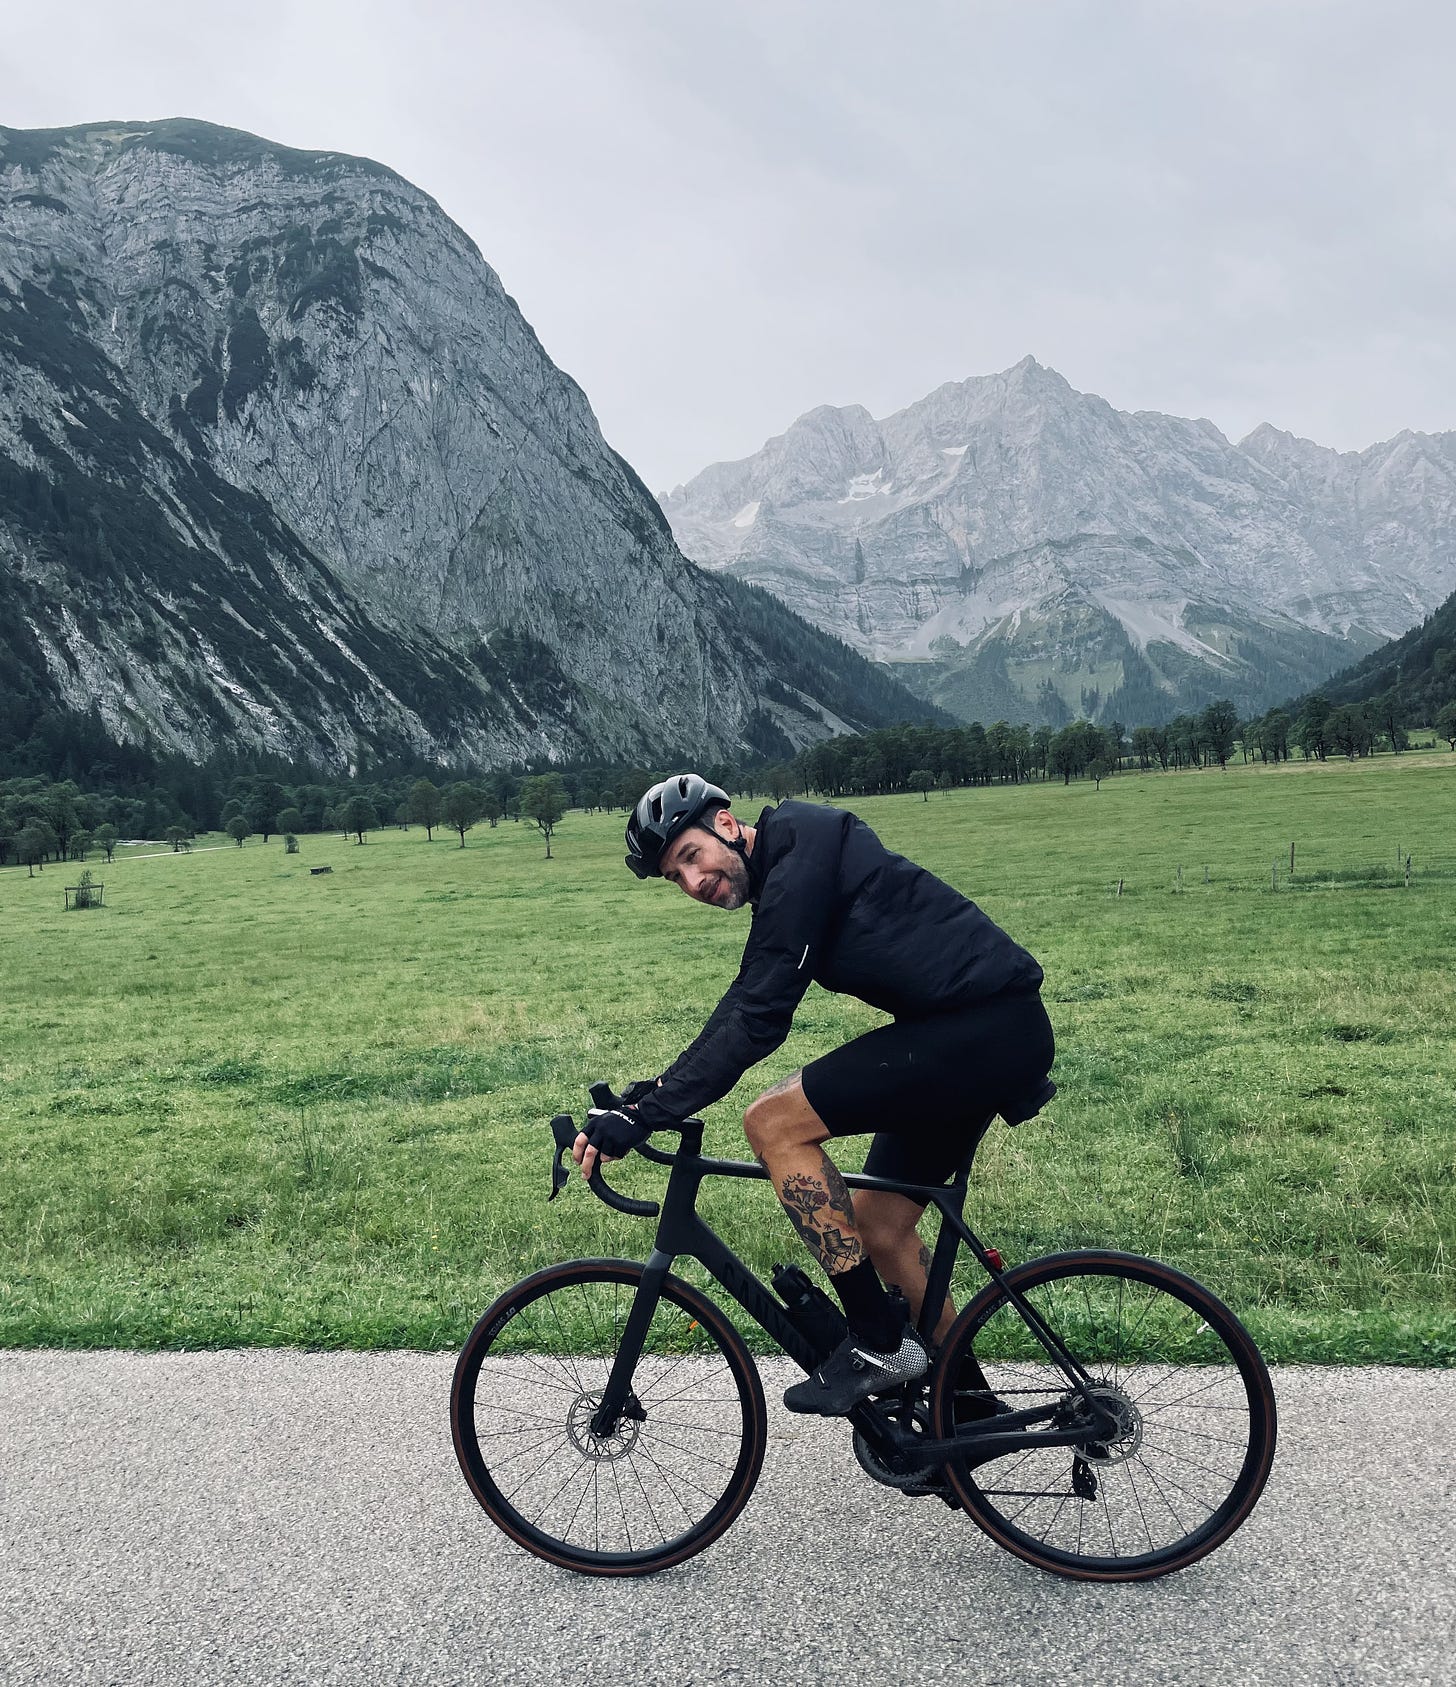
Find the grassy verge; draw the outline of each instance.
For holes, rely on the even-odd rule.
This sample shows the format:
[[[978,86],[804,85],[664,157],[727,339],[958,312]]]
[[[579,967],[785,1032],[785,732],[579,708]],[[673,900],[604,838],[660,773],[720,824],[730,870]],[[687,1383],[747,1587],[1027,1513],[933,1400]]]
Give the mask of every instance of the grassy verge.
[[[576,1187],[548,1208],[546,1117],[581,1106],[586,1080],[655,1072],[695,1033],[735,968],[747,920],[695,907],[663,885],[639,887],[621,867],[621,817],[570,815],[547,863],[537,834],[511,824],[453,837],[380,831],[364,846],[311,836],[293,858],[279,844],[120,860],[105,868],[106,908],[66,913],[60,892],[75,870],[0,873],[5,1041],[0,1056],[0,1343],[98,1346],[300,1345],[438,1348],[457,1344],[493,1293],[531,1267],[578,1253],[645,1255],[650,1227],[614,1216]],[[972,1222],[1011,1259],[1088,1243],[1154,1253],[1190,1269],[1238,1309],[1275,1358],[1456,1363],[1456,1108],[1450,957],[1456,932],[1456,757],[1435,752],[1349,765],[1120,777],[1103,784],[870,800],[861,809],[886,838],[971,894],[1044,961],[1062,1092],[1047,1118],[988,1137],[972,1198]],[[709,1115],[714,1148],[741,1152],[740,1109],[764,1083],[878,1021],[867,1008],[813,989],[787,1046]],[[761,1270],[795,1246],[765,1188],[736,1186],[707,1199],[712,1221]],[[636,1163],[620,1182],[650,1194],[659,1174]]]

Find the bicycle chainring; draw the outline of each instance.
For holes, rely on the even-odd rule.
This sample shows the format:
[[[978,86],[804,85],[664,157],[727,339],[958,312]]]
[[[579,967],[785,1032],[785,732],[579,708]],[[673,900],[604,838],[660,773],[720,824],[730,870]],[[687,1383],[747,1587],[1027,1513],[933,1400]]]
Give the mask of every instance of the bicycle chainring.
[[[894,1472],[885,1465],[861,1431],[857,1427],[853,1433],[852,1445],[857,1462],[872,1479],[886,1486],[911,1494],[939,1493],[944,1485],[937,1466],[927,1466],[904,1472]],[[915,1427],[923,1434],[929,1433],[928,1412],[923,1408],[917,1408],[914,1414]]]

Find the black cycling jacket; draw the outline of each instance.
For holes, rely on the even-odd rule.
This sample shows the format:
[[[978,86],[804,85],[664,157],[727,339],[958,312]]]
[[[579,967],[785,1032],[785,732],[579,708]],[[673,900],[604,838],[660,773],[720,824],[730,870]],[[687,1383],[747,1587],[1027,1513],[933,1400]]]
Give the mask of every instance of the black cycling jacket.
[[[659,1088],[639,1104],[639,1116],[652,1130],[688,1117],[727,1094],[746,1070],[778,1048],[787,1036],[795,1009],[812,980],[831,991],[853,995],[898,1018],[923,1017],[967,1007],[1009,988],[1035,989],[1044,977],[1038,964],[970,900],[920,866],[887,850],[869,827],[848,811],[789,800],[760,814],[749,867],[752,926],[738,974],[697,1038],[664,1073]]]

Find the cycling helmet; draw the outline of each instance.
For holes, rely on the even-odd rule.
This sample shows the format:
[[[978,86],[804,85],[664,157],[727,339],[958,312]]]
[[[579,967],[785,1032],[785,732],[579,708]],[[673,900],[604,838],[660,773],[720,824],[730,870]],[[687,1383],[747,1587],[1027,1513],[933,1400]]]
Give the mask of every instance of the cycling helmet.
[[[625,838],[629,852],[625,863],[640,880],[659,875],[659,857],[667,844],[683,830],[697,821],[706,809],[730,803],[727,794],[695,773],[685,773],[653,785],[638,802],[626,828]]]

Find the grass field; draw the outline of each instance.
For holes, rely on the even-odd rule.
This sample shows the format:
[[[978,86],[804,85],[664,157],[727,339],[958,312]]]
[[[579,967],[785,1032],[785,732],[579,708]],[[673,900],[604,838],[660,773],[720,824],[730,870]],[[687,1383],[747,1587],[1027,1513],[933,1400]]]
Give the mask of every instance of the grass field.
[[[623,816],[569,814],[547,863],[538,833],[513,823],[455,838],[381,830],[365,846],[311,835],[293,858],[276,842],[90,864],[106,885],[104,909],[63,911],[75,866],[0,873],[5,1039],[0,1054],[0,1343],[451,1347],[497,1289],[535,1265],[580,1253],[646,1254],[651,1227],[609,1213],[577,1184],[548,1208],[546,1117],[582,1106],[585,1081],[653,1074],[691,1038],[733,974],[748,918],[696,907],[665,885],[638,886],[621,865]],[[1044,962],[1062,1095],[1041,1120],[988,1137],[972,1192],[972,1223],[1011,1260],[1067,1245],[1108,1244],[1160,1255],[1190,1268],[1236,1306],[1274,1358],[1456,1364],[1456,991],[1456,755],[1434,752],[1360,762],[1137,776],[1083,784],[864,800],[860,810],[885,838],[973,896]],[[876,1014],[812,988],[787,1046],[709,1114],[713,1147],[741,1153],[740,1109],[760,1086],[876,1022]],[[796,1248],[765,1187],[737,1185],[707,1202],[715,1224],[760,1269]],[[640,1161],[618,1172],[623,1187],[650,1193],[660,1174]]]

